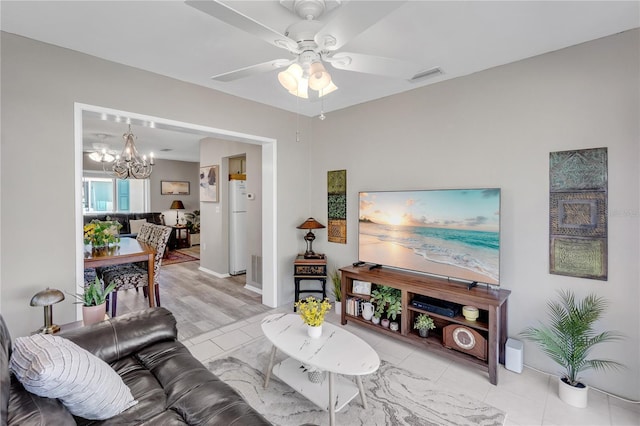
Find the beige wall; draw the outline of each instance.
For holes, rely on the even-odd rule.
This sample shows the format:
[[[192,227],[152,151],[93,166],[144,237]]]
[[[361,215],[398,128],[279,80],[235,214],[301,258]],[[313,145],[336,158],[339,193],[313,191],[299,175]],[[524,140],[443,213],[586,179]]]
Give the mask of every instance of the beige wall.
[[[78,103],[129,112],[274,139],[277,146],[276,160],[287,167],[272,166],[278,182],[285,182],[292,191],[281,191],[275,202],[277,214],[277,274],[274,281],[279,288],[277,304],[292,300],[291,260],[300,247],[294,227],[308,214],[308,203],[300,201],[296,195],[307,192],[306,163],[309,142],[296,142],[296,115],[290,113],[154,74],[57,47],[1,32],[1,108],[2,134],[0,178],[1,212],[0,310],[14,336],[26,335],[42,323],[42,309],[31,308],[28,303],[33,294],[48,286],[72,293],[76,288],[76,250],[82,242],[76,229],[75,187],[74,104]],[[68,298],[54,307],[54,320],[62,324],[76,319],[76,305]],[[301,129],[306,134],[309,119],[300,117]],[[27,173],[24,168],[27,154],[29,159]],[[49,227],[51,233],[43,232],[42,226]]]
[[[366,190],[497,186],[502,188],[501,270],[503,287],[512,290],[509,306],[509,336],[544,318],[545,302],[563,287],[581,295],[594,291],[612,301],[601,327],[623,331],[627,337],[623,343],[608,345],[594,354],[621,360],[628,368],[621,372],[584,374],[589,384],[634,399],[640,399],[639,234],[640,196],[639,151],[639,34],[636,30],[328,114],[326,121],[301,119],[301,142],[295,142],[295,115],[159,76],[2,33],[2,95],[1,210],[0,309],[16,336],[38,327],[42,314],[27,306],[31,296],[46,285],[68,290],[74,286],[74,241],[45,238],[32,224],[42,222],[44,209],[55,216],[55,235],[73,235],[73,102],[81,102],[277,138],[277,229],[279,304],[293,299],[291,259],[305,245],[295,227],[310,215],[326,223],[326,171],[342,169],[348,170],[348,244],[327,243],[326,232],[317,234],[314,250],[327,253],[331,267],[348,264],[357,258],[357,191]],[[609,281],[603,282],[548,274],[548,152],[607,146],[609,154]],[[525,348],[525,363],[552,372],[558,368],[529,343]],[[57,322],[72,320],[72,306],[67,300],[53,309]],[[31,179],[15,180],[21,175],[24,144],[29,146]],[[44,187],[55,181],[55,190],[43,191]]]
[[[312,215],[326,221],[326,172],[346,168],[348,196],[348,244],[327,243],[326,234],[318,232],[314,248],[328,254],[329,263],[345,266],[357,259],[357,191],[377,190],[484,187],[502,187],[501,232],[501,278],[503,287],[512,291],[509,301],[509,335],[514,338],[525,327],[545,318],[545,304],[560,289],[570,289],[580,296],[593,292],[608,299],[612,305],[599,327],[622,331],[627,337],[625,342],[605,345],[593,354],[618,359],[628,367],[624,371],[583,374],[589,384],[634,399],[640,398],[639,235],[639,128],[640,32],[636,30],[365,104],[328,115],[325,121],[313,120],[310,169],[310,202]],[[549,191],[548,168],[550,152],[595,147],[608,147],[609,217],[609,280],[604,282],[549,274]],[[533,345],[525,343],[525,363],[555,373],[559,369]]]

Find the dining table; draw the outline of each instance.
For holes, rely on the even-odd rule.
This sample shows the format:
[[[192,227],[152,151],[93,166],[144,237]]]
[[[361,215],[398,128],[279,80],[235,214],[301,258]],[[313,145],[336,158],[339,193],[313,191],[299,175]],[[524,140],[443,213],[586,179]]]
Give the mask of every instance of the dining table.
[[[134,238],[126,237],[122,237],[119,242],[108,247],[95,248],[90,244],[85,245],[84,250],[84,268],[92,268],[146,261],[148,264],[148,298],[150,307],[155,307],[155,298],[151,295],[155,295],[154,284],[154,263],[156,251],[152,246]]]

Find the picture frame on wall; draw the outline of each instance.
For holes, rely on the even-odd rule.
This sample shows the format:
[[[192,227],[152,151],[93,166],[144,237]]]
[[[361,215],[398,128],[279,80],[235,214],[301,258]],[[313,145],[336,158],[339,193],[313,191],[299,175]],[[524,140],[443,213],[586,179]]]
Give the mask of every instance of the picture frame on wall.
[[[200,168],[199,180],[200,196],[200,202],[219,202],[219,165],[212,165],[210,166],[204,166]]]
[[[161,195],[190,195],[190,182],[186,181],[161,181]]]

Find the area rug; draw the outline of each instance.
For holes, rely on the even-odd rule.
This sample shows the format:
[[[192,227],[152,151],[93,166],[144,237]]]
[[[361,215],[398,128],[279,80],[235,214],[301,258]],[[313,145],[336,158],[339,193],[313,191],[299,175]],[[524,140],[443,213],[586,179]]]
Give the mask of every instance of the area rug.
[[[505,413],[485,403],[462,394],[439,390],[436,384],[427,379],[383,361],[377,372],[363,379],[368,405],[367,411],[363,408],[359,397],[355,398],[336,414],[336,425],[407,425],[411,426],[434,425],[474,426],[479,425],[503,425],[506,417]],[[272,376],[268,388],[264,389],[264,372],[268,363],[271,345],[264,337],[233,352],[229,356],[210,362],[207,368],[235,389],[258,411],[274,424],[282,426],[315,425],[329,425],[329,415],[278,379]],[[278,351],[276,363],[285,357]]]
[[[169,251],[166,257],[162,259],[162,265],[164,266],[172,264],[188,262],[198,260],[200,259],[178,251]]]

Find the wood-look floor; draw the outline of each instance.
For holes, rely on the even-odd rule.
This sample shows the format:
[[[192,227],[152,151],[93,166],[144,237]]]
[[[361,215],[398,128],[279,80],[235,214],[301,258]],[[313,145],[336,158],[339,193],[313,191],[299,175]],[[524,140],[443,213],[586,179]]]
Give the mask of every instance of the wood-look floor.
[[[221,279],[199,271],[199,261],[187,262],[161,266],[159,276],[161,305],[171,311],[177,319],[179,338],[183,340],[262,313],[272,309],[261,304],[261,295],[245,289],[245,275]],[[117,302],[117,315],[119,315],[148,307],[148,302],[141,291],[125,290],[118,293]],[[195,257],[199,257],[199,247],[195,246],[181,251]]]

